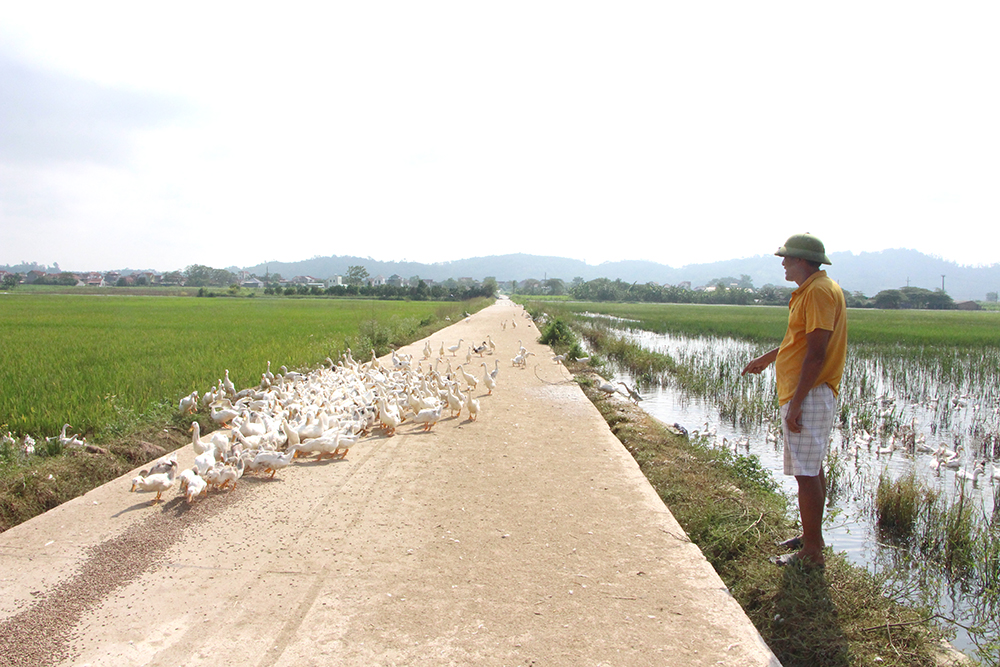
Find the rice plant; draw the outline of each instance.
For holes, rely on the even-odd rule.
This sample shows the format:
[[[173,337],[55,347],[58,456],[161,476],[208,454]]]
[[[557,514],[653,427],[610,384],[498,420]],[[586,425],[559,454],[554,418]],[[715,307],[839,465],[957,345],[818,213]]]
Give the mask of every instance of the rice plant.
[[[913,472],[893,480],[883,472],[879,478],[875,496],[875,512],[877,525],[881,531],[896,540],[904,539],[912,535],[921,514],[926,508],[928,502],[934,503],[935,499],[933,492],[925,489]]]

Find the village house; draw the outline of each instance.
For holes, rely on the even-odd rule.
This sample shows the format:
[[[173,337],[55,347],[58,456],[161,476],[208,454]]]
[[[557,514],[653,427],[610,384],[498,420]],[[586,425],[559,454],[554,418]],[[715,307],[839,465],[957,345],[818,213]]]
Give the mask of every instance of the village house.
[[[90,272],[78,275],[78,279],[77,286],[100,287],[106,286],[106,283],[102,274],[98,272]]]

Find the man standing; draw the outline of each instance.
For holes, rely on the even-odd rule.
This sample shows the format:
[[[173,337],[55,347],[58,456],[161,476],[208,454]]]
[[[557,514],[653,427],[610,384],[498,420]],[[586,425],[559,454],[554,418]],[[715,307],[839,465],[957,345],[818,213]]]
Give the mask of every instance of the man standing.
[[[779,566],[799,562],[814,566],[824,566],[822,524],[826,493],[823,461],[827,452],[836,411],[836,400],[846,358],[847,336],[846,303],[840,288],[819,266],[830,263],[822,241],[810,234],[795,234],[775,254],[782,257],[786,280],[794,282],[799,286],[791,295],[787,330],[780,346],[749,362],[741,374],[759,373],[774,362],[784,442],[784,474],[796,476],[802,535],[783,544],[799,551],[773,559]]]

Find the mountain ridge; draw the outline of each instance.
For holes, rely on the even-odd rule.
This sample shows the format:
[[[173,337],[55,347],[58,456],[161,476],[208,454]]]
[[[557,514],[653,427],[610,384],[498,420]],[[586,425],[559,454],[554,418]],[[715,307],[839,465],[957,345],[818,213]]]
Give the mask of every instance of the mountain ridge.
[[[350,266],[364,266],[370,275],[413,277],[441,281],[449,279],[494,277],[501,283],[514,280],[559,278],[567,283],[578,277],[586,281],[598,278],[619,279],[628,282],[671,284],[690,282],[693,288],[718,278],[749,276],[757,287],[770,283],[779,286],[786,284],[779,259],[772,255],[764,255],[682,266],[677,268],[647,260],[624,260],[593,265],[574,259],[519,253],[477,257],[428,264],[408,261],[384,261],[354,256],[315,257],[297,262],[267,262],[242,269],[260,276],[277,273],[286,278],[304,274],[323,279],[346,274]],[[824,268],[845,290],[873,296],[881,290],[912,286],[933,290],[941,288],[943,274],[945,291],[956,300],[984,300],[987,292],[1000,291],[1000,264],[985,266],[967,266],[907,249],[889,249],[880,251],[853,253],[849,251],[829,254],[833,265]]]

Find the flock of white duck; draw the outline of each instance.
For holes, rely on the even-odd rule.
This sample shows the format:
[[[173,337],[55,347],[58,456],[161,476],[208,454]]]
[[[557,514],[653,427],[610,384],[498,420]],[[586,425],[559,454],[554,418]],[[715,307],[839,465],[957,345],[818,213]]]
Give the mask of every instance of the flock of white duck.
[[[227,370],[217,386],[199,397],[197,390],[179,400],[179,410],[189,415],[204,408],[222,428],[202,437],[198,421],[192,421],[192,446],[196,455],[193,467],[179,472],[176,453],[162,459],[132,480],[132,491],[156,492],[153,504],[176,484],[189,504],[212,489],[232,490],[245,473],[274,474],[291,465],[297,457],[314,455],[317,459],[343,459],[359,439],[378,430],[390,438],[403,423],[418,425],[424,432],[432,429],[446,412],[456,419],[465,411],[470,421],[475,421],[481,410],[480,400],[472,395],[482,382],[488,396],[496,389],[500,360],[494,359],[492,370],[483,355],[496,355],[496,345],[489,336],[480,345],[465,345],[464,362],[453,367],[452,361],[462,361],[463,339],[451,347],[441,343],[437,356],[429,341],[425,344],[421,361],[393,351],[390,364],[382,365],[372,349],[370,361],[356,362],[349,348],[337,363],[327,357],[327,365],[307,373],[293,372],[282,366],[279,374],[272,374],[269,362],[258,386],[236,392]],[[520,344],[511,365],[518,366],[531,354]],[[476,358],[483,370],[480,377],[468,371]]]
[[[0,446],[8,447],[13,451],[17,451],[24,458],[30,457],[36,453],[36,440],[29,434],[25,434],[19,441],[9,431],[0,436]],[[59,435],[44,438],[48,444],[58,444],[59,450],[74,448],[81,448],[86,446],[86,440],[78,434],[67,435],[71,427],[68,423],[63,425]]]
[[[958,446],[953,449],[943,442],[935,446],[927,442],[926,434],[918,432],[915,419],[909,425],[904,427],[899,438],[893,435],[887,440],[881,441],[873,434],[864,429],[857,429],[847,451],[856,461],[862,451],[873,452],[876,457],[890,457],[897,451],[930,455],[928,465],[934,473],[940,474],[942,470],[954,470],[956,482],[971,482],[973,486],[978,485],[980,479],[989,479],[993,482],[1000,482],[1000,464],[994,463],[987,475],[985,459],[974,460],[966,464],[964,447]],[[738,453],[741,448],[750,451],[750,436],[729,440],[725,437],[718,438],[716,428],[705,421],[704,428],[691,431],[689,436],[694,439],[704,439],[710,446],[732,447]],[[776,447],[782,438],[779,424],[768,423],[765,430],[765,440]],[[609,393],[614,393],[616,388],[606,381],[600,388]]]
[[[874,444],[874,450],[877,457],[890,456],[897,450],[930,455],[928,465],[932,471],[939,474],[944,469],[956,471],[955,478],[957,482],[967,481],[976,486],[980,478],[987,477],[985,459],[972,460],[968,466],[964,466],[964,447],[958,446],[953,449],[943,442],[935,446],[927,442],[926,434],[918,433],[915,420],[909,426],[904,428],[901,437],[891,436],[887,442]],[[856,434],[850,450],[856,458],[863,447],[871,452],[875,437],[862,428]],[[994,464],[989,476],[993,482],[1000,481],[1000,467]]]

